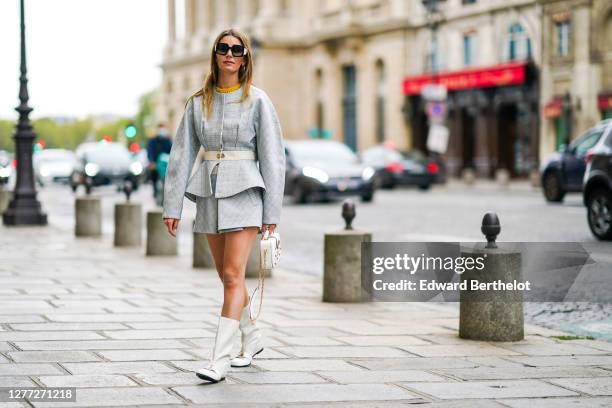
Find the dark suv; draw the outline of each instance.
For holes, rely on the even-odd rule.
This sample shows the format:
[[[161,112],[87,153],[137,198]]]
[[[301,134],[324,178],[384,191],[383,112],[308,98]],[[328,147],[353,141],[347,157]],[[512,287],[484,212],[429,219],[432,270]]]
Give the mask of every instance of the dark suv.
[[[582,192],[583,180],[586,168],[588,153],[600,140],[606,125],[604,121],[589,129],[577,138],[568,146],[563,145],[559,151],[550,156],[544,164],[541,172],[542,176],[541,180],[543,193],[547,201],[552,202],[562,202],[565,194],[569,192]]]
[[[589,226],[592,232],[598,239],[605,240],[612,240],[612,119],[602,122],[596,131],[601,133],[597,144],[588,151],[586,158],[587,166],[584,178],[583,200],[587,208],[587,216]]]

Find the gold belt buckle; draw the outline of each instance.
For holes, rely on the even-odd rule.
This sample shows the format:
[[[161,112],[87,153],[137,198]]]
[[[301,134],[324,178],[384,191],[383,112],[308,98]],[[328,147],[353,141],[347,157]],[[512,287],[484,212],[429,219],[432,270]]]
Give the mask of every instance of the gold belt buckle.
[[[225,156],[223,152],[218,152],[217,154],[217,158],[224,158]]]

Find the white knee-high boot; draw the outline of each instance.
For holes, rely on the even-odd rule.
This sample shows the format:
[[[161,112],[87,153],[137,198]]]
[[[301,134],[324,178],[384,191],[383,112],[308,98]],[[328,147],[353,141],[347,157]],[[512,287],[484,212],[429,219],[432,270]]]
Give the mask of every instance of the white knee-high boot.
[[[249,305],[243,308],[239,324],[242,340],[242,347],[239,355],[232,359],[231,360],[231,366],[236,367],[245,367],[250,365],[253,357],[263,351],[263,346],[261,340],[261,333],[258,327],[251,321],[249,313]]]
[[[204,368],[197,370],[196,375],[200,378],[215,383],[224,379],[227,372],[230,366],[231,351],[233,347],[233,340],[239,329],[239,321],[231,318],[220,316],[211,360],[209,364]]]

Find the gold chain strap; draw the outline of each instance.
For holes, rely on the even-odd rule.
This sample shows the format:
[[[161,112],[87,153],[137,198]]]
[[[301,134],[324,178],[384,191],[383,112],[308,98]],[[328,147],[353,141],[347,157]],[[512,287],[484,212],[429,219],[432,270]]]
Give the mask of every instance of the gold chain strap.
[[[260,297],[259,308],[257,314],[254,319],[251,315],[250,318],[253,323],[254,322],[258,319],[260,313],[262,308],[264,286],[265,276],[262,265],[263,262],[261,256],[260,259],[260,265],[259,270],[258,285],[256,289],[255,289],[253,293],[255,293],[255,291],[259,291],[260,293]],[[267,249],[264,249],[264,257],[267,256]],[[251,296],[250,303],[252,300],[253,296]]]

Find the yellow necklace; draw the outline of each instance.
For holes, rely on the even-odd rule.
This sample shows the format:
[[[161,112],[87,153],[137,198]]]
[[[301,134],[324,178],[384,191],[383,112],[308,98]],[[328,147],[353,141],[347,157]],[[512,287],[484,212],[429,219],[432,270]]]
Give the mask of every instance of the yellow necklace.
[[[223,88],[216,86],[215,88],[217,92],[223,93],[227,93],[232,92],[237,90],[241,87],[241,83],[239,83],[231,87]]]

